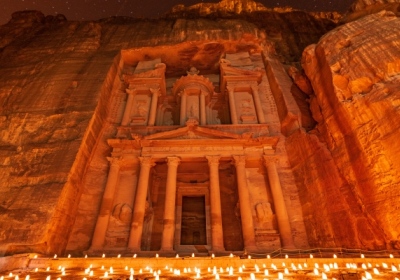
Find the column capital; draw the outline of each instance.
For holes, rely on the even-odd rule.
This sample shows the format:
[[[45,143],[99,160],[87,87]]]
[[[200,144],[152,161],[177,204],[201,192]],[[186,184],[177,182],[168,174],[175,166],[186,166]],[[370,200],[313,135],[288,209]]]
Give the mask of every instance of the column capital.
[[[108,162],[109,160],[110,166],[116,166],[120,167],[122,160],[122,158],[120,157],[107,157]]]
[[[186,96],[187,96],[186,92],[184,89],[180,91],[178,95],[181,97]]]
[[[149,87],[150,91],[153,95],[160,96],[161,92],[161,90],[158,86],[158,88],[150,88]]]
[[[143,166],[147,166],[151,167],[155,165],[154,159],[151,157],[148,156],[144,157],[139,157],[139,159],[142,167]]]
[[[221,156],[216,155],[214,156],[205,156],[208,161],[208,163],[210,166],[213,165],[219,165],[219,161],[221,157]]]
[[[244,166],[246,162],[246,156],[242,155],[236,155],[232,156],[234,160],[234,163],[236,167],[240,166]]]
[[[279,157],[275,155],[264,155],[263,158],[264,162],[266,165],[275,164],[279,163]]]
[[[227,89],[229,93],[233,93],[235,88],[233,85],[227,85],[226,88]]]
[[[258,93],[258,85],[257,84],[253,84],[252,86],[251,84],[251,88],[253,92],[254,93]]]
[[[137,90],[136,88],[127,88],[126,91],[128,94],[132,94],[132,95],[136,94]]]
[[[180,164],[181,160],[179,157],[167,157],[167,165],[170,166],[178,166]]]

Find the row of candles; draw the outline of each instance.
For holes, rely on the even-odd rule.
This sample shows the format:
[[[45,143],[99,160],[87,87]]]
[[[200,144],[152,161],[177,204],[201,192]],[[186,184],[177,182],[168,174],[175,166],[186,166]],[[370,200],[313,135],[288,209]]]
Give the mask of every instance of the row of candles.
[[[110,266],[107,270],[105,266],[101,266],[100,271],[95,271],[93,264],[79,272],[76,267],[69,269],[68,275],[76,274],[74,278],[79,275],[83,276],[82,280],[86,280],[93,277],[107,279],[123,274],[131,280],[135,280],[135,275],[140,275],[153,276],[155,280],[159,280],[160,275],[172,277],[180,277],[182,276],[194,279],[208,278],[212,277],[217,280],[222,277],[231,279],[235,278],[239,280],[246,279],[277,279],[281,280],[297,273],[303,274],[313,278],[325,280],[330,279],[336,280],[334,276],[340,277],[339,272],[345,271],[344,268],[339,267],[336,262],[320,264],[317,261],[312,268],[306,262],[295,264],[293,262],[288,265],[286,263],[288,260],[281,259],[282,262],[280,268],[274,263],[270,263],[268,269],[266,264],[260,264],[261,268],[256,264],[252,267],[247,268],[244,264],[235,268],[231,266],[217,268],[216,266],[210,267],[203,271],[198,267],[180,269],[166,266],[162,269],[154,269],[148,266],[144,268],[135,268],[125,266],[123,273]],[[363,262],[360,267],[355,263],[346,263],[346,268],[348,272],[355,272],[360,273],[362,280],[368,280],[372,279],[372,275],[379,277],[383,275],[391,274],[391,279],[400,280],[397,276],[399,276],[400,265],[382,263],[373,265],[368,262]],[[48,266],[45,271],[35,268],[31,272],[40,274],[47,273],[46,280],[62,280],[67,274],[65,267],[59,266],[57,270],[53,272]],[[26,274],[25,277],[10,272],[7,276],[0,276],[0,280],[30,280],[32,275]],[[32,278],[39,279],[44,279],[33,275]],[[101,256],[105,259],[105,253]],[[284,259],[290,259],[286,255]],[[277,263],[280,259],[274,259]],[[193,253],[191,257],[196,257]],[[311,254],[309,258],[314,258]],[[391,254],[389,258],[394,258]],[[154,257],[159,258],[158,254]],[[55,254],[54,259],[58,258]],[[230,257],[234,257],[231,253]],[[118,258],[122,258],[119,254]],[[365,258],[362,254],[361,258]],[[215,259],[215,256],[210,257]]]

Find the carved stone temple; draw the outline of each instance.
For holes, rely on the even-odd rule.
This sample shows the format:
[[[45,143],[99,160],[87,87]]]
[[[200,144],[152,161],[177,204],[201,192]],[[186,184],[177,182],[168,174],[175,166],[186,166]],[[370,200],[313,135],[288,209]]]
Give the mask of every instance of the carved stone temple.
[[[225,53],[218,63],[218,74],[204,74],[193,66],[188,68],[184,75],[168,77],[168,64],[161,59],[142,60],[124,70],[120,94],[121,101],[117,106],[121,116],[114,135],[106,141],[113,151],[107,156],[109,170],[91,241],[89,252],[120,252],[133,253],[144,252],[177,253],[184,252],[207,253],[220,253],[237,251],[258,252],[272,251],[282,247],[293,249],[297,246],[304,247],[305,235],[303,222],[295,222],[299,203],[296,191],[284,193],[292,173],[285,171],[285,178],[282,182],[280,171],[285,168],[285,150],[280,146],[281,136],[277,129],[279,119],[261,54],[261,52]],[[291,212],[286,208],[292,206]]]

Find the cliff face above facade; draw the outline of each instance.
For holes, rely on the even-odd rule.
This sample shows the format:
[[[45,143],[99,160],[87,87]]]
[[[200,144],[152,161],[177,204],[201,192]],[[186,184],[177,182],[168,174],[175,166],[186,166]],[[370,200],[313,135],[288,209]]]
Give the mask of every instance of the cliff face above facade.
[[[304,52],[302,64],[314,90],[310,103],[312,113],[318,124],[314,132],[307,135],[301,132],[291,136],[288,151],[299,182],[303,185],[300,192],[303,199],[304,214],[307,220],[310,241],[315,247],[326,243],[332,246],[365,247],[372,249],[393,248],[399,249],[400,219],[397,213],[400,180],[398,175],[400,168],[398,139],[399,135],[399,120],[400,42],[400,19],[390,12],[383,11],[343,25],[323,36],[318,44],[307,47]],[[325,213],[323,220],[314,219],[321,213]]]

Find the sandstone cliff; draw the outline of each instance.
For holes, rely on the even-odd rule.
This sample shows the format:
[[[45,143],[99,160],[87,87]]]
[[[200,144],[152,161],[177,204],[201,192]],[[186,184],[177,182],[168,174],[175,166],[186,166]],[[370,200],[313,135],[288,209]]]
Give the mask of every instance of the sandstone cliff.
[[[59,253],[64,250],[80,204],[80,222],[85,223],[85,216],[94,215],[93,211],[99,203],[105,178],[96,176],[97,172],[107,173],[108,163],[105,158],[110,152],[104,138],[115,135],[113,117],[120,113],[110,106],[110,92],[120,84],[120,53],[122,49],[139,48],[179,44],[180,53],[184,59],[168,70],[177,73],[185,73],[189,66],[199,64],[198,58],[202,58],[200,68],[212,68],[224,48],[224,42],[234,42],[239,48],[247,49],[254,43],[263,43],[270,54],[278,53],[281,61],[298,61],[302,50],[305,46],[317,41],[320,36],[336,25],[332,21],[315,18],[303,12],[254,14],[254,18],[226,19],[205,18],[201,19],[167,18],[160,20],[139,20],[123,18],[112,18],[96,22],[70,22],[61,17],[47,17],[37,12],[22,12],[14,14],[11,22],[0,27],[0,99],[2,103],[0,114],[1,119],[0,140],[0,252],[10,254],[20,252]],[[153,55],[166,60],[174,58],[160,48]],[[85,176],[91,180],[92,189],[83,189]],[[91,193],[89,197],[98,199],[81,199],[82,192]],[[93,151],[95,147],[103,153],[94,159]],[[215,42],[215,48],[210,48],[209,41]],[[78,231],[75,238],[81,238]]]
[[[392,248],[399,249],[400,227],[400,219],[397,213],[400,181],[398,175],[400,168],[398,139],[399,135],[398,109],[400,72],[400,19],[390,12],[383,11],[340,26],[323,36],[318,44],[307,47],[304,52],[302,64],[314,90],[310,103],[313,116],[318,123],[314,133],[306,134],[300,130],[288,139],[288,151],[298,180],[310,242],[314,246],[338,246],[377,249]]]

